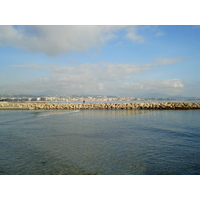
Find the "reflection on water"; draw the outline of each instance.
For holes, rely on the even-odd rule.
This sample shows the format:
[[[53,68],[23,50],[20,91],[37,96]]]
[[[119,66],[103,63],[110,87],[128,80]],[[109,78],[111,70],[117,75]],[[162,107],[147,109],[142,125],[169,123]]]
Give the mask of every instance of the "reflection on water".
[[[89,111],[82,114],[84,114],[95,113],[95,115],[100,115],[104,117],[106,116],[107,117],[125,116],[134,115],[139,115],[144,114],[152,111],[150,110],[122,110],[124,111],[120,110],[91,110]]]
[[[200,151],[199,146],[200,142],[199,121],[200,111],[161,111],[139,110],[85,110],[81,111],[1,111],[0,114],[0,174],[200,174]]]

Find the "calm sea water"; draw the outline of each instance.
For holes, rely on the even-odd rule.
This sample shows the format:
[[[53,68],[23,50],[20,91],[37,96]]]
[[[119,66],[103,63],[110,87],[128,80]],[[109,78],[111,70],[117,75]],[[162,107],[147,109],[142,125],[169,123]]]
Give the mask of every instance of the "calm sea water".
[[[0,175],[6,175],[25,174],[29,175],[34,174],[76,174],[80,175],[84,174],[137,175],[164,175],[162,174],[175,175],[190,174],[195,175],[200,174],[200,110],[179,111],[161,110],[93,110],[71,111],[13,111],[0,110]]]

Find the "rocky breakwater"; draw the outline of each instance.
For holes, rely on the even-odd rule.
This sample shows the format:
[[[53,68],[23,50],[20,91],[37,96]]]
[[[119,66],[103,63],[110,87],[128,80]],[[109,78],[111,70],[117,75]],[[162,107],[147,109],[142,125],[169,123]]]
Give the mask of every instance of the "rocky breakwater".
[[[127,109],[125,110],[138,109],[148,109],[171,110],[175,110],[196,109],[200,109],[200,102],[153,102],[144,102],[140,103],[136,102],[126,103],[50,103],[46,102],[40,103],[41,102],[28,103],[30,102],[24,103],[11,103],[4,102],[0,103],[0,109],[3,110],[9,109],[22,110],[74,110],[87,110],[85,109],[92,110],[102,110],[100,109],[107,110],[120,110]]]

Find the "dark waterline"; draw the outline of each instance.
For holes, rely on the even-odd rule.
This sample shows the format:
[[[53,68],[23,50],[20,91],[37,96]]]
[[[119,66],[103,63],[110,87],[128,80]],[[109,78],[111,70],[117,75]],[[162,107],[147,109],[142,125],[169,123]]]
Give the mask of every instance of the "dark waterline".
[[[0,174],[68,174],[127,174],[131,175],[140,174],[170,174],[174,175],[189,174],[200,174],[200,127],[199,122],[200,110],[175,111],[169,110],[165,111],[145,110],[102,110],[66,111],[8,111],[0,110]]]

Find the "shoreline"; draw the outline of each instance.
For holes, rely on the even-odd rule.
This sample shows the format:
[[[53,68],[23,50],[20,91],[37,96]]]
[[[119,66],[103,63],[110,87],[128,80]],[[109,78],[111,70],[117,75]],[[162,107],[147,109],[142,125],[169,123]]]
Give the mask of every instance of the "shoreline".
[[[34,103],[27,102],[19,103],[1,102],[0,105],[0,110],[123,110],[123,109],[127,110],[138,109],[159,110],[181,110],[200,109],[200,102],[143,102],[121,103],[60,103],[38,102],[32,102]]]

